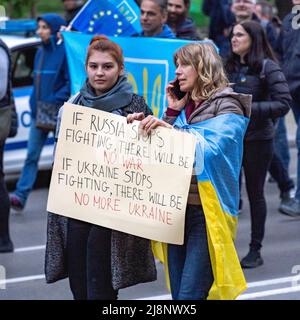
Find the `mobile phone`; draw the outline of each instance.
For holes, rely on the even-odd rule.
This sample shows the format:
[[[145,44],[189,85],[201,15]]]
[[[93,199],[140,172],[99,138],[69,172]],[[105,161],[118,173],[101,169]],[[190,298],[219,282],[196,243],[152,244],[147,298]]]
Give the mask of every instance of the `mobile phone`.
[[[173,83],[173,88],[171,90],[174,95],[180,100],[186,95],[186,92],[182,92],[180,89],[179,81],[177,78]]]

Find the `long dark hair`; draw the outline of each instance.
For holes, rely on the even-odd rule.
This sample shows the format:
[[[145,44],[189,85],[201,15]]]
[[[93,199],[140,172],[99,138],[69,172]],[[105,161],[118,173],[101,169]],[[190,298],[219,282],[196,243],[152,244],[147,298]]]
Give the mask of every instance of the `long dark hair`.
[[[276,62],[277,60],[268,40],[264,29],[258,22],[254,21],[246,21],[236,24],[243,27],[251,39],[251,44],[249,53],[245,57],[245,62],[253,71],[258,73],[261,71],[264,59],[268,58]],[[240,61],[240,56],[232,52],[232,45],[230,45],[230,54],[228,59],[226,63],[226,71],[229,73],[236,71]],[[232,29],[230,39],[232,38],[233,31]]]

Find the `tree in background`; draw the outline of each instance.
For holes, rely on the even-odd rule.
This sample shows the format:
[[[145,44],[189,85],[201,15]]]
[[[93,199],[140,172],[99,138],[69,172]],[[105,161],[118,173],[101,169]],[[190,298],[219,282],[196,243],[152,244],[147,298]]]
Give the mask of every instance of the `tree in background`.
[[[8,18],[36,18],[39,14],[51,12],[61,14],[63,13],[63,6],[61,0],[50,0],[52,1],[46,0],[1,0],[1,4],[5,7],[7,14]]]
[[[33,0],[2,0],[2,3],[6,9],[7,15],[8,17],[13,18],[23,18],[25,13],[29,13],[29,17],[34,17],[36,14],[36,5],[37,1]]]

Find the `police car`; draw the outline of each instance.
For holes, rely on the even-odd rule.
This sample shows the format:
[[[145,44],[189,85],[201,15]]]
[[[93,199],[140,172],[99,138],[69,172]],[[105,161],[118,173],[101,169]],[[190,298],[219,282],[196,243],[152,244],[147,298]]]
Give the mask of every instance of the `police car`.
[[[16,137],[7,139],[4,154],[4,170],[7,175],[18,173],[22,170],[27,151],[27,144],[31,119],[29,103],[29,98],[32,90],[33,80],[33,74],[34,58],[36,51],[40,44],[40,39],[33,34],[35,34],[36,24],[35,20],[25,20],[21,21],[7,21],[4,29],[0,29],[0,38],[7,44],[11,51],[12,57],[12,83],[19,123],[18,133]],[[39,169],[50,169],[52,162],[53,145],[54,141],[52,134],[47,140],[46,145],[43,149],[39,163]]]

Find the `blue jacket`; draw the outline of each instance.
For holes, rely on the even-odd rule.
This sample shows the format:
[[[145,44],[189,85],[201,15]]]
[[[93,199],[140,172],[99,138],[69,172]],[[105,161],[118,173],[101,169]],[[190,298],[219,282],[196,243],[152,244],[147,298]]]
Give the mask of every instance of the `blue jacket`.
[[[165,25],[164,23],[162,32],[154,36],[156,38],[170,38],[175,39],[176,37],[170,28],[166,23]],[[141,34],[132,35],[134,36],[145,37],[144,34],[144,32],[139,33]]]
[[[65,21],[59,16],[55,14],[46,14],[39,17],[38,20],[43,20],[50,26],[52,34],[49,43],[42,43],[36,54],[34,62],[34,81],[33,90],[30,99],[30,105],[33,119],[36,117],[36,101],[40,101],[63,105],[62,104],[69,99],[70,93],[70,83],[67,63],[64,45],[62,43],[58,45],[57,42],[58,40],[56,35],[61,25],[65,25]]]

